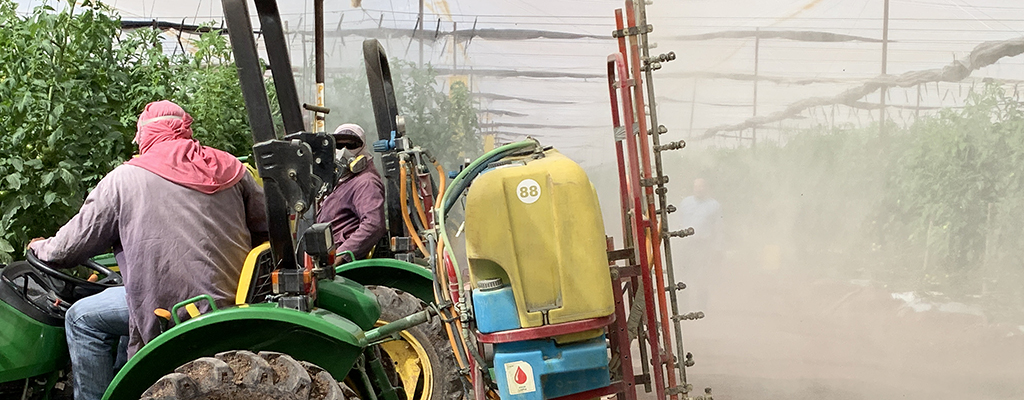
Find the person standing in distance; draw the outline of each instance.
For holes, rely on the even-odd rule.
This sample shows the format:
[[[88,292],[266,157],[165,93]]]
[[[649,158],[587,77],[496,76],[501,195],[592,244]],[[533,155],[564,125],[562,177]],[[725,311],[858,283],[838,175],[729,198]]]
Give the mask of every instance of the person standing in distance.
[[[684,297],[687,311],[707,311],[710,286],[714,284],[719,273],[722,249],[722,224],[723,218],[721,204],[711,196],[711,190],[706,180],[698,177],[693,184],[693,194],[683,199],[678,208],[681,215],[679,227],[683,229],[690,227],[694,228],[694,234],[680,241],[681,252],[675,265],[676,278],[687,284]]]

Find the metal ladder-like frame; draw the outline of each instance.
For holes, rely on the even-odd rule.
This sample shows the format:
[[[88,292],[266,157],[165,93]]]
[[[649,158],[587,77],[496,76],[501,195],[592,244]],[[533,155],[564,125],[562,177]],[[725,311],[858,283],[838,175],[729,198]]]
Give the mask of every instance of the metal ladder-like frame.
[[[618,356],[619,375],[623,378],[617,383],[619,400],[636,400],[636,384],[643,384],[647,392],[655,391],[658,399],[711,400],[711,391],[708,387],[701,396],[691,396],[692,387],[687,380],[686,367],[692,366],[692,356],[683,350],[682,321],[702,318],[704,314],[699,311],[680,314],[676,293],[687,286],[676,281],[669,238],[693,235],[693,228],[668,232],[668,214],[675,209],[666,201],[668,177],[664,175],[661,153],[685,148],[683,141],[662,144],[659,137],[668,130],[658,123],[652,72],[661,68],[661,64],[675,59],[674,52],[650,57],[648,35],[654,28],[647,23],[645,0],[627,0],[624,9],[615,10],[616,28],[612,35],[618,39],[618,52],[609,55],[607,62],[608,83],[619,180],[624,243],[622,250],[615,250],[611,238],[608,243],[617,315],[621,332],[610,332],[613,356]],[[633,375],[629,336],[638,337],[642,369],[641,375]],[[628,260],[627,266],[616,266],[617,260]]]

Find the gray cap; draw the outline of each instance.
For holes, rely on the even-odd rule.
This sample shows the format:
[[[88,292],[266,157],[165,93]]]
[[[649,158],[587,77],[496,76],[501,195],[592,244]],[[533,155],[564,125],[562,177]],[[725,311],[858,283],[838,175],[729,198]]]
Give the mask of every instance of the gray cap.
[[[504,286],[500,278],[493,278],[491,279],[487,279],[478,281],[478,288],[483,291],[489,291],[499,289]]]

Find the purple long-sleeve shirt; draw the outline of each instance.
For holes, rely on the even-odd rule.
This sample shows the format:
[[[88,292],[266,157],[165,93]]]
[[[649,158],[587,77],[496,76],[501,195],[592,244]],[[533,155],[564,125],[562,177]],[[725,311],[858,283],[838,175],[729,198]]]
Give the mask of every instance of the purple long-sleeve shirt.
[[[220,307],[232,304],[242,266],[251,246],[252,235],[267,232],[264,192],[248,174],[233,186],[213,194],[206,194],[181,186],[137,166],[121,165],[107,175],[88,196],[80,211],[51,238],[34,243],[30,246],[41,260],[65,267],[74,266],[89,257],[113,248],[125,285],[129,310],[129,357],[160,333],[158,320],[154,313],[155,308],[170,309],[178,302],[203,294],[210,294]],[[204,312],[210,309],[204,301],[197,305]]]
[[[384,191],[382,181],[375,168],[371,167],[339,183],[331,194],[324,199],[318,211],[316,221],[320,223],[330,223],[332,229],[334,242],[339,245],[335,254],[340,254],[345,251],[350,251],[358,258],[364,258],[386,233],[384,218]]]

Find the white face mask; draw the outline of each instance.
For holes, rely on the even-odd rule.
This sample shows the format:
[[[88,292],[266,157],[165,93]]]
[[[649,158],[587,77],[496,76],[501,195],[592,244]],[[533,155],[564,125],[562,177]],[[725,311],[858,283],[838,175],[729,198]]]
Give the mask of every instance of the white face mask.
[[[342,148],[335,151],[335,157],[336,161],[340,163],[344,163],[352,159],[359,154],[357,151],[359,149],[352,149]]]

